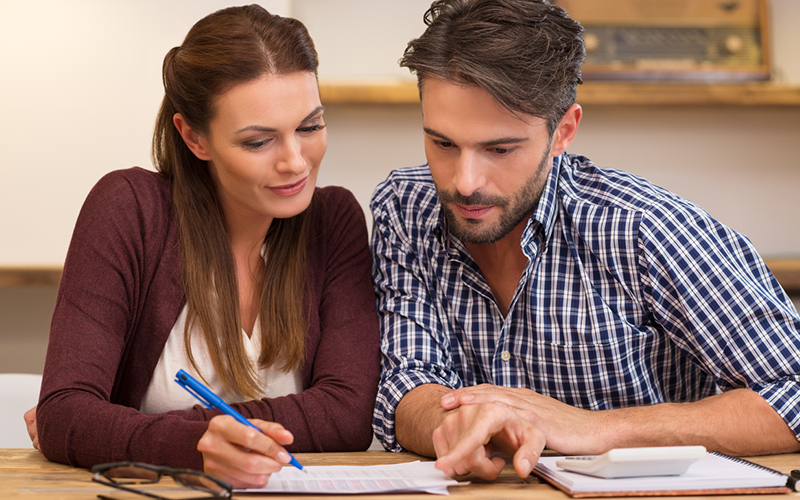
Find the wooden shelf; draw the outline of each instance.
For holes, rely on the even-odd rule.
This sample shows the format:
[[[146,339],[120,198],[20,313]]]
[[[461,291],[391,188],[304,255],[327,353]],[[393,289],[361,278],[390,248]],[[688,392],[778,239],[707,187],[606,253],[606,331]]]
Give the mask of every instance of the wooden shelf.
[[[765,83],[712,84],[690,83],[675,83],[589,82],[579,87],[578,102],[582,104],[617,105],[716,105],[739,106],[800,106],[800,87]]]
[[[402,81],[349,82],[329,82],[321,81],[319,85],[322,104],[419,104],[419,96],[416,82]]]
[[[608,82],[590,81],[578,87],[578,103],[585,105],[656,105],[660,106],[681,105],[773,106],[800,106],[800,86],[783,85],[767,82],[755,82],[722,84],[643,82]],[[322,81],[319,86],[323,104],[418,104],[419,100],[416,83],[407,81],[347,82]]]
[[[0,287],[37,286],[56,286],[59,284],[62,272],[61,266],[22,266],[18,267],[0,267]]]
[[[25,267],[7,267],[0,267],[0,287],[33,286],[58,286],[62,270],[59,266]],[[764,260],[767,265],[789,295],[800,296],[800,258],[776,258]]]
[[[779,259],[766,259],[765,262],[773,274],[778,280],[781,285],[788,294],[794,296],[800,295],[800,258],[785,258]]]

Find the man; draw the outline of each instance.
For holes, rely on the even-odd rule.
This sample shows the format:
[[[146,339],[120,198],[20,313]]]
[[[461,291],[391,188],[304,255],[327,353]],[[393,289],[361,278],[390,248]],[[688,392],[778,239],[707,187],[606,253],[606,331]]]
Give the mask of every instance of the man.
[[[527,476],[545,446],[566,454],[596,454],[619,447],[697,444],[734,454],[747,455],[800,451],[800,316],[747,239],[714,220],[700,208],[631,174],[597,167],[587,158],[565,154],[577,131],[583,113],[575,98],[584,52],[580,26],[562,10],[539,0],[445,0],[435,2],[426,15],[427,31],[409,45],[400,64],[418,75],[428,166],[394,171],[372,197],[374,274],[382,327],[383,372],[372,425],[387,450],[408,450],[438,458],[436,466],[452,476],[471,472],[491,480],[505,465],[498,451],[511,455],[518,475]]]

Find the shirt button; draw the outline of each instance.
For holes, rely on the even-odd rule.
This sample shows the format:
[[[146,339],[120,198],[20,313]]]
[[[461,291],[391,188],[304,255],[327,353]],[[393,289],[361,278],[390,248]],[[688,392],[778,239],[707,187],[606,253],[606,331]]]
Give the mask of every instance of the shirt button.
[[[503,351],[501,354],[501,359],[506,362],[510,360],[511,356],[511,354],[507,351]]]

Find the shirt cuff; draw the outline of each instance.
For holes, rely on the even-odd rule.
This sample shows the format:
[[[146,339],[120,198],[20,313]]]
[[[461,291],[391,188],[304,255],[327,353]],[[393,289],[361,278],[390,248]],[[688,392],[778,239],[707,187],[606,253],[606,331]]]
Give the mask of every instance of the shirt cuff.
[[[402,398],[409,392],[420,385],[429,384],[438,384],[455,390],[462,385],[457,377],[443,378],[434,373],[423,371],[393,371],[384,375],[379,386],[373,418],[373,431],[386,450],[394,452],[402,452],[407,451],[397,443],[395,433],[395,414],[396,408]]]
[[[757,384],[750,388],[756,392],[780,415],[795,435],[800,442],[800,382],[793,380],[781,380],[767,384]]]

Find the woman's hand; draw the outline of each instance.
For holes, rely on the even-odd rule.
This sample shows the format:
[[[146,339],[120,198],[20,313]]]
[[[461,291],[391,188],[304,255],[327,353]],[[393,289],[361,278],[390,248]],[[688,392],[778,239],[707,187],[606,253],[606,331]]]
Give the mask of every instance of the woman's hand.
[[[280,471],[283,465],[290,462],[290,456],[283,446],[291,444],[293,440],[292,434],[277,423],[258,420],[250,420],[253,424],[263,431],[263,434],[254,429],[239,422],[229,415],[219,415],[210,420],[208,429],[198,443],[197,449],[202,453],[205,472],[230,483],[237,488],[264,487],[272,473]]]
[[[36,406],[35,406],[23,414],[29,436],[35,449],[39,450],[38,436],[36,424]]]

